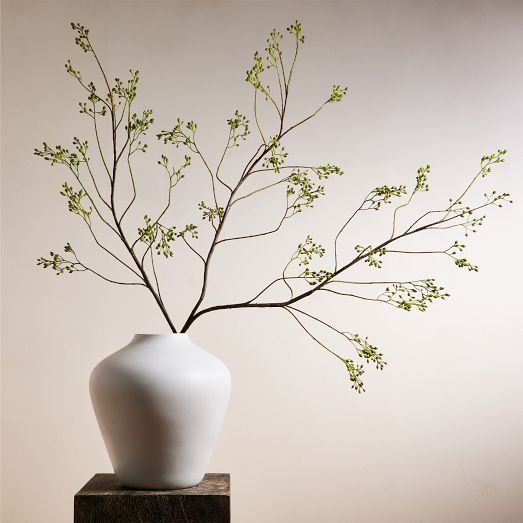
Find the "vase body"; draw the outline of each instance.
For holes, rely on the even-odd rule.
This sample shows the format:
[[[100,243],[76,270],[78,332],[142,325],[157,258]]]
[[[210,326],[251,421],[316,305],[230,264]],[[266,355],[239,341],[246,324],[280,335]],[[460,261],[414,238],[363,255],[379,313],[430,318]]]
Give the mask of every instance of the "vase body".
[[[97,420],[115,473],[121,484],[132,488],[153,489],[169,489],[186,488],[198,484],[204,476],[216,441],[220,431],[230,395],[230,373],[219,359],[195,345],[186,334],[140,335],[135,336],[128,345],[101,361],[92,372],[90,380],[90,393]]]

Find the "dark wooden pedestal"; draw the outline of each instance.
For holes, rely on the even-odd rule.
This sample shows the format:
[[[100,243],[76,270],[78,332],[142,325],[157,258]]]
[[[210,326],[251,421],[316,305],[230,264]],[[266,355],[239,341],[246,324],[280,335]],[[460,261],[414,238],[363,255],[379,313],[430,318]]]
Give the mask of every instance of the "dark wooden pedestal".
[[[119,485],[114,474],[97,474],[74,496],[74,523],[179,523],[230,523],[230,474],[211,473],[206,475],[200,484],[191,488],[176,490],[134,490]]]

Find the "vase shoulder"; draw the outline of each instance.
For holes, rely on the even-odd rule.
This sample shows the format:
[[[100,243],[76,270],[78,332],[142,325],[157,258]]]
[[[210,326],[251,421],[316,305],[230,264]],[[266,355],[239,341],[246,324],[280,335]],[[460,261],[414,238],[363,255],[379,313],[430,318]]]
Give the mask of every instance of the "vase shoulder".
[[[120,368],[122,372],[142,374],[148,374],[153,373],[159,375],[166,374],[172,377],[180,374],[186,376],[192,371],[198,373],[207,372],[228,375],[228,370],[222,361],[209,352],[203,349],[193,342],[187,334],[146,335],[137,333],[128,344],[103,360],[93,369],[93,374]]]

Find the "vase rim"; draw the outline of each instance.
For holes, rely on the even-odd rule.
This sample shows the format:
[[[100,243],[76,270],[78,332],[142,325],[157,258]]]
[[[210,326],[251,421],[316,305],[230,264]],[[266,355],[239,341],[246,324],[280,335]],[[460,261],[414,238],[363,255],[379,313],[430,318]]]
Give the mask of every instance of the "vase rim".
[[[189,333],[136,333],[134,336],[139,338],[156,337],[189,337]]]

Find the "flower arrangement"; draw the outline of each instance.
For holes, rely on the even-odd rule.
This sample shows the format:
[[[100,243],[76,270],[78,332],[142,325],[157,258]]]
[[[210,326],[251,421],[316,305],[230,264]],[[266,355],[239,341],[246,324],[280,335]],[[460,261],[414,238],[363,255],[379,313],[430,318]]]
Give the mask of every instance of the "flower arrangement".
[[[70,180],[63,183],[60,194],[66,199],[69,211],[81,219],[97,246],[120,265],[124,277],[109,276],[82,261],[82,255],[68,242],[61,253],[53,251],[37,260],[39,266],[53,270],[56,274],[89,273],[113,284],[143,287],[151,294],[173,333],[186,331],[202,316],[219,310],[245,308],[277,308],[288,314],[310,337],[339,361],[347,371],[353,390],[363,392],[364,363],[384,369],[383,353],[363,336],[336,327],[327,320],[305,311],[301,305],[313,294],[323,292],[355,299],[370,300],[407,311],[425,311],[434,300],[445,300],[449,295],[433,278],[407,281],[355,281],[347,278],[353,266],[364,263],[374,270],[380,269],[389,254],[430,254],[446,256],[456,267],[475,272],[479,268],[462,255],[465,246],[459,238],[443,248],[408,250],[402,247],[402,240],[432,231],[476,232],[485,219],[485,211],[511,201],[508,193],[492,191],[484,193],[483,199],[473,198],[471,189],[489,175],[494,167],[505,160],[506,149],[481,157],[477,172],[441,207],[428,209],[413,218],[405,218],[406,208],[423,193],[429,191],[430,165],[420,167],[411,186],[401,185],[373,187],[350,214],[341,218],[341,226],[332,230],[332,244],[329,251],[306,233],[301,243],[289,249],[288,261],[277,276],[252,297],[235,302],[204,306],[214,254],[229,242],[239,242],[278,233],[288,220],[310,209],[326,192],[324,183],[329,177],[343,175],[342,169],[329,163],[314,165],[288,163],[285,141],[289,134],[307,124],[320,112],[344,100],[349,89],[337,84],[316,108],[297,121],[288,121],[287,108],[293,86],[293,76],[305,38],[299,21],[287,27],[288,47],[283,34],[275,29],[270,33],[264,53],[255,53],[253,66],[246,72],[246,80],[253,92],[253,114],[251,120],[237,110],[227,121],[225,147],[214,168],[198,138],[198,124],[178,118],[171,129],[158,131],[157,140],[183,151],[181,161],[175,164],[165,153],[156,161],[166,180],[165,204],[159,211],[146,214],[139,229],[129,230],[126,222],[138,197],[134,164],[135,155],[147,153],[146,136],[154,123],[153,110],[135,110],[140,72],[131,70],[128,80],[110,79],[92,43],[88,29],[77,23],[72,24],[76,43],[95,63],[99,70],[102,88],[87,79],[67,60],[66,72],[76,80],[86,94],[86,100],[79,102],[80,113],[91,120],[95,146],[75,136],[70,148],[45,144],[34,153],[54,165],[61,165],[69,172]],[[202,265],[201,287],[195,305],[178,330],[164,303],[157,266],[160,260],[173,258],[178,244],[190,250]],[[283,211],[269,230],[237,236],[227,235],[227,225],[234,217],[235,207],[253,200],[263,191],[270,191],[284,202]],[[195,159],[202,164],[209,181],[209,196],[196,204],[203,222],[174,225],[166,220],[173,201],[173,194],[188,174]],[[387,208],[391,208],[391,220],[378,243],[355,245],[353,255],[348,258],[340,254],[340,247],[351,224],[363,215]],[[223,174],[224,162],[238,146],[251,143],[251,129],[257,137],[247,163],[232,176]],[[316,324],[330,329],[352,348],[352,356],[346,356],[320,340],[310,325]],[[260,122],[259,111],[262,104],[274,110],[274,124],[270,130]],[[114,244],[102,241],[100,233],[104,228],[123,249],[125,257],[115,252]],[[119,189],[122,183],[129,183],[133,193],[128,201],[121,202]],[[211,242],[201,246],[200,227],[210,227]],[[281,297],[273,301],[264,298],[269,290],[279,289]],[[110,132],[110,143],[105,143],[100,130],[104,125]],[[90,156],[92,149],[103,167],[96,170]],[[256,187],[247,189],[247,179]]]

